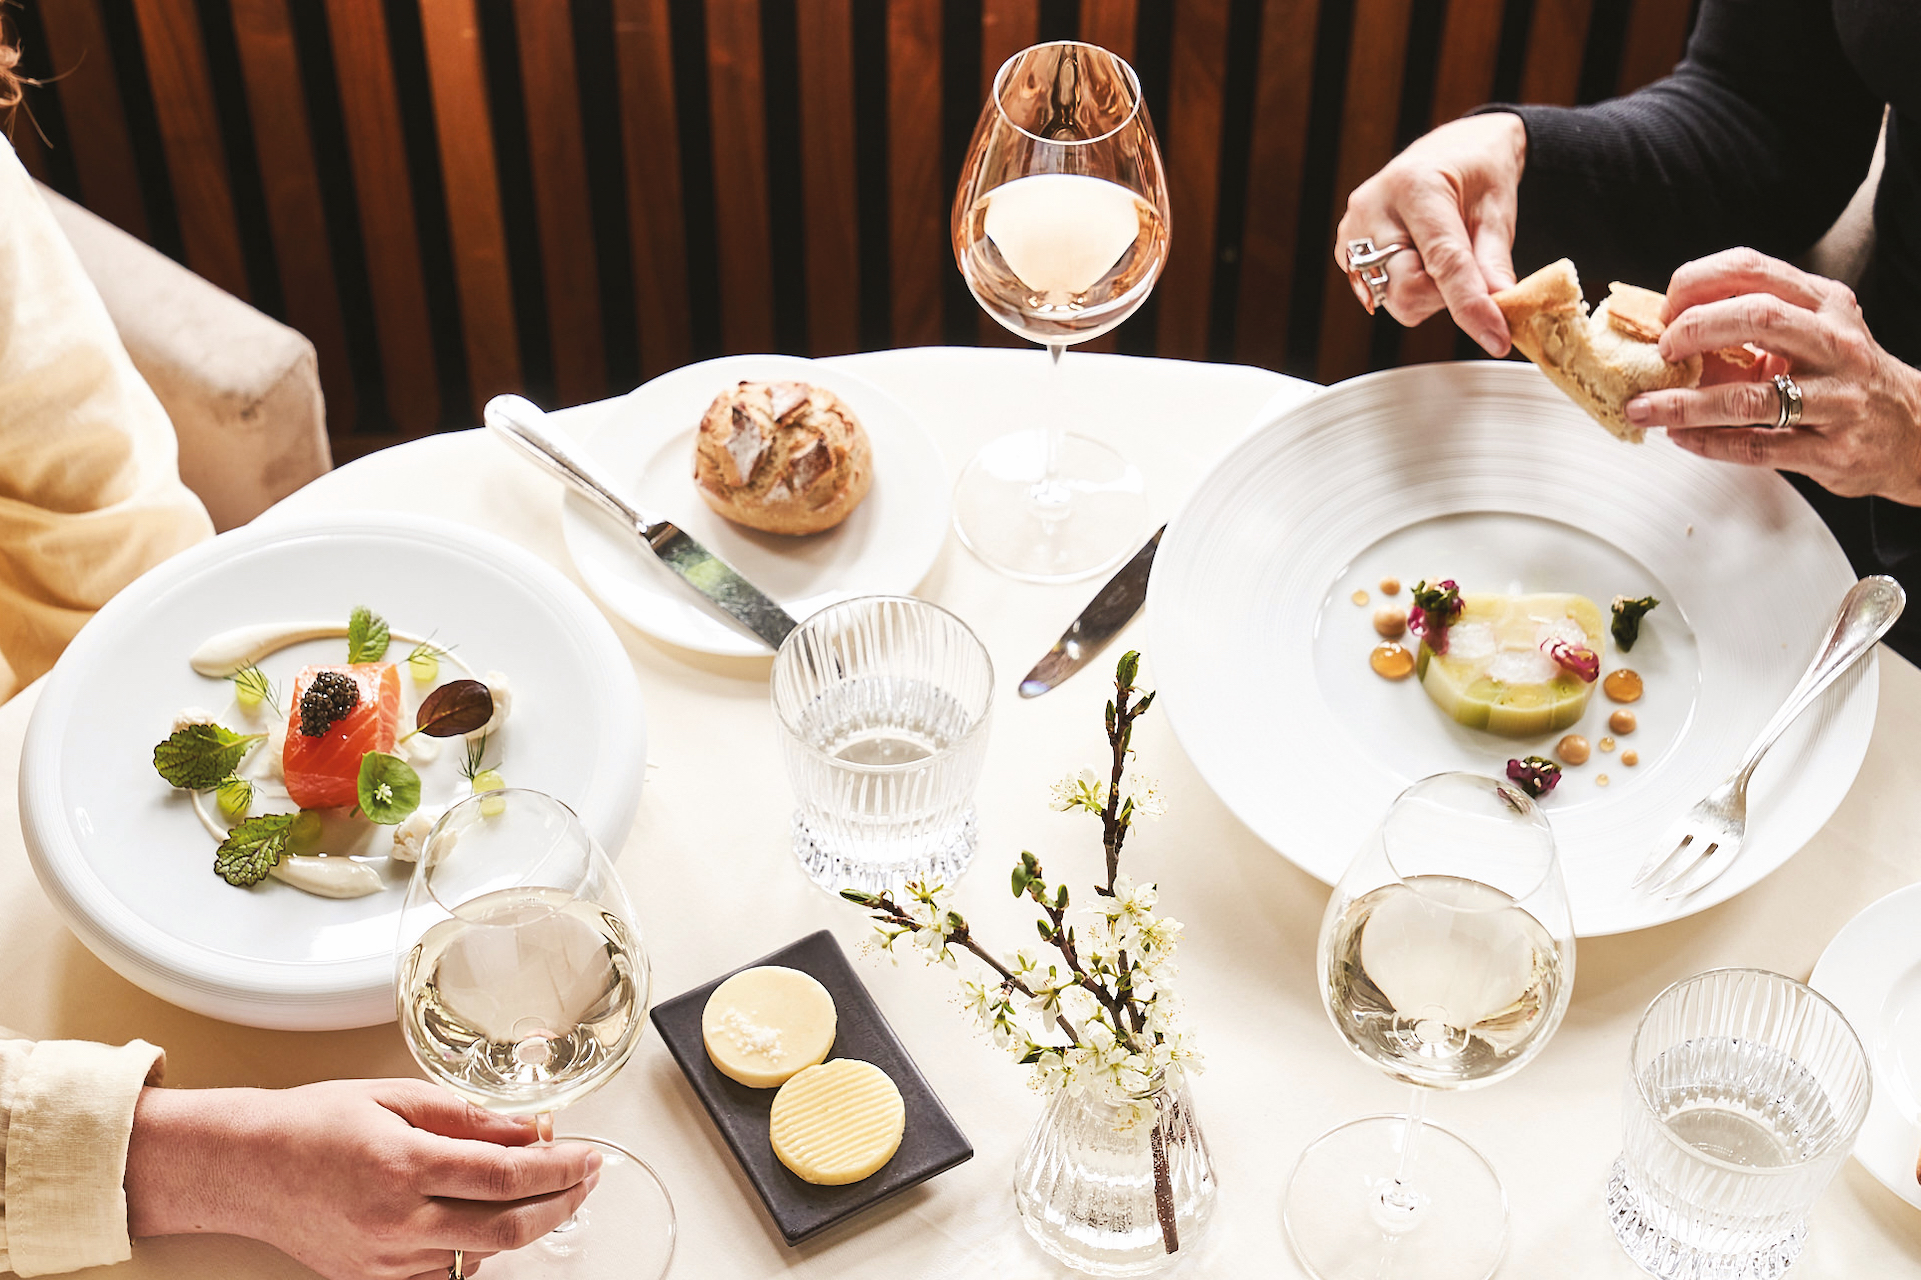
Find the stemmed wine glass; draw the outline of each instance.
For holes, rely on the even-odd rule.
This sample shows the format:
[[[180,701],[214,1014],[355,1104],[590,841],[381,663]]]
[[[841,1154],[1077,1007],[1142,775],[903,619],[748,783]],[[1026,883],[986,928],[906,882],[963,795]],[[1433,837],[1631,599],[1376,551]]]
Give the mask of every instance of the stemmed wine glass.
[[[1093,439],[1065,432],[1059,364],[1066,346],[1094,338],[1121,323],[1147,299],[1169,251],[1169,205],[1160,153],[1136,75],[1128,63],[1099,46],[1065,41],[1033,46],[1002,65],[969,146],[952,211],[952,239],[958,264],[973,295],[990,315],[1014,333],[1045,346],[1051,362],[1041,427],[1013,432],[989,443],[972,459],[955,489],[955,521],[961,539],[987,563],[1009,576],[1034,581],[1066,581],[1098,573],[1133,551],[1145,528],[1147,509],[1141,473],[1111,448]]]
[[[650,995],[650,968],[626,893],[608,858],[566,805],[536,790],[508,789],[478,794],[451,807],[428,834],[409,886],[396,951],[396,995],[400,1025],[411,1053],[429,1078],[481,1107],[507,1115],[536,1117],[541,1141],[553,1142],[553,1114],[614,1078],[632,1055],[641,1035]],[[666,1272],[675,1246],[675,1217],[671,1198],[652,1168],[628,1150],[603,1139],[567,1136],[561,1141],[590,1143],[603,1153],[599,1185],[575,1216],[531,1246],[490,1260],[487,1271],[505,1279],[603,1273],[611,1262],[634,1280],[654,1280]]]
[[[1400,795],[1336,887],[1324,917],[1318,947],[1321,992],[1334,1025],[1355,1053],[1412,1087],[1408,1114],[1367,1116],[1329,1131],[1304,1151],[1287,1189],[1283,1217],[1290,1241],[1307,1270],[1322,1280],[1484,1280],[1497,1266],[1506,1243],[1506,1195],[1490,1164],[1467,1142],[1423,1120],[1427,1090],[1482,1088],[1516,1072],[1542,1049],[1565,1015],[1574,976],[1574,931],[1552,835],[1540,807],[1511,783],[1465,773],[1445,773],[1417,782]]]

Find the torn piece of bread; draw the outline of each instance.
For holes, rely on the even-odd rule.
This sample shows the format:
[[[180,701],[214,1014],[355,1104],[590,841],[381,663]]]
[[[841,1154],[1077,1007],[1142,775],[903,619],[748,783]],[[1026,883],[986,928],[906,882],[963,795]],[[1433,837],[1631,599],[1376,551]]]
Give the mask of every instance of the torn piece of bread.
[[[1703,362],[1698,355],[1673,365],[1660,357],[1656,343],[1664,327],[1662,294],[1618,283],[1611,286],[1611,294],[1589,316],[1573,263],[1563,258],[1492,297],[1506,318],[1515,347],[1541,368],[1552,382],[1617,437],[1637,444],[1644,439],[1644,430],[1628,421],[1622,408],[1631,397],[1647,391],[1699,385]]]

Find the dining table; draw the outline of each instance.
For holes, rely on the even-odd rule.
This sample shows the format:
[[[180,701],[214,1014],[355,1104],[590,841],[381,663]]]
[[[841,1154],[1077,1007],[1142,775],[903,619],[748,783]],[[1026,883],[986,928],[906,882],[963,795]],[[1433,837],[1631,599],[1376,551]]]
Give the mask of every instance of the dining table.
[[[955,973],[875,952],[863,912],[812,883],[791,852],[792,806],[768,684],[771,658],[714,657],[656,641],[609,613],[644,697],[648,756],[636,818],[617,859],[652,965],[653,1000],[670,998],[824,927],[832,932],[975,1151],[971,1160],[792,1247],[786,1244],[682,1074],[651,1028],[625,1071],[562,1118],[564,1127],[611,1137],[647,1158],[671,1190],[679,1218],[673,1277],[1053,1278],[1067,1273],[1027,1238],[1014,1208],[1013,1164],[1043,1105],[1020,1068],[978,1034],[957,1004]],[[1737,898],[1662,926],[1579,941],[1573,998],[1564,1023],[1536,1061],[1490,1088],[1433,1095],[1427,1116],[1480,1148],[1505,1182],[1511,1217],[1502,1277],[1627,1277],[1641,1274],[1614,1242],[1605,1202],[1610,1167],[1619,1151],[1629,1042],[1643,1009],[1670,982],[1715,966],[1754,966],[1805,980],[1830,938],[1865,905],[1921,876],[1921,672],[1883,646],[1874,736],[1851,790],[1822,830],[1782,868]],[[1280,1199],[1301,1150],[1335,1123],[1401,1108],[1406,1088],[1355,1056],[1330,1024],[1316,980],[1315,943],[1330,890],[1264,844],[1208,789],[1157,708],[1136,726],[1138,766],[1161,784],[1166,816],[1136,825],[1122,869],[1160,886],[1160,910],[1185,922],[1178,982],[1206,1063],[1192,1089],[1221,1190],[1216,1216],[1178,1275],[1303,1275],[1284,1237]],[[1010,896],[1008,870],[1031,849],[1055,880],[1091,885],[1102,863],[1098,829],[1085,815],[1050,810],[1050,784],[1105,757],[1102,705],[1112,692],[1112,660],[1129,647],[1143,650],[1140,685],[1154,688],[1155,660],[1144,615],[1084,671],[1038,699],[1018,696],[1018,680],[1087,602],[1098,582],[1036,585],[997,575],[951,535],[917,593],[957,614],[981,637],[996,667],[989,745],[977,793],[978,850],[955,895],[976,936],[1003,949],[1032,940],[1032,907]],[[920,347],[831,358],[891,394],[930,430],[955,475],[980,445],[1050,403],[1142,468],[1155,524],[1168,519],[1231,443],[1318,388],[1267,369],[1088,353],[1069,355],[1050,394],[1043,352]],[[0,1024],[32,1036],[163,1045],[169,1087],[286,1087],[319,1080],[418,1074],[395,1024],[302,1034],[229,1024],[175,1007],[117,976],[68,931],[36,881],[22,842],[14,784],[38,685],[0,707]],[[502,534],[579,583],[563,537],[561,487],[482,429],[417,438],[341,465],[258,518],[417,512]],[[1813,1211],[1798,1277],[1921,1276],[1921,1215],[1850,1160]],[[115,1280],[310,1275],[269,1246],[227,1236],[138,1240]],[[582,438],[620,404],[618,398],[551,414],[554,427]]]

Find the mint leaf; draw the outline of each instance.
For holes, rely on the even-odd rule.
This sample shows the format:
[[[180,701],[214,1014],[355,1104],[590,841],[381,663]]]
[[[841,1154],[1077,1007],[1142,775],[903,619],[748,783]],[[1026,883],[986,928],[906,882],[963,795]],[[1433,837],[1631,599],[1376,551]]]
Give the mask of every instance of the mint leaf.
[[[358,606],[351,613],[348,634],[348,660],[350,664],[379,662],[384,660],[390,641],[389,626],[385,619],[363,606]]]
[[[265,734],[240,735],[217,724],[194,724],[178,730],[154,748],[153,763],[160,776],[174,787],[200,791],[216,788],[235,772],[251,744],[264,738]]]
[[[396,825],[418,809],[421,787],[420,780],[415,770],[397,756],[380,752],[368,752],[361,759],[357,783],[358,805],[367,818],[378,825]]]
[[[286,853],[293,826],[300,814],[273,814],[252,818],[238,824],[216,851],[214,870],[225,881],[237,887],[248,887],[264,879]]]
[[[1611,632],[1619,648],[1624,652],[1629,651],[1638,639],[1641,622],[1644,616],[1661,602],[1651,596],[1634,599],[1623,596],[1616,596],[1611,605],[1612,616]]]

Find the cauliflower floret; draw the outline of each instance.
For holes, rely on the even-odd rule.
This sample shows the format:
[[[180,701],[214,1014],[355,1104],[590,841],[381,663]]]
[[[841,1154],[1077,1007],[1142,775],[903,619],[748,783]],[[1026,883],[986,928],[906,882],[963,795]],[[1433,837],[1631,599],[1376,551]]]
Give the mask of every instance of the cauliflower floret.
[[[426,838],[445,809],[437,807],[423,807],[416,810],[393,829],[391,856],[394,860],[406,862],[418,862],[423,854]]]
[[[507,718],[511,709],[512,695],[506,674],[496,670],[489,670],[482,678],[482,682],[487,686],[493,701],[493,714],[483,726],[464,735],[470,740],[476,740],[482,736],[497,733]]]
[[[195,725],[213,724],[217,721],[211,712],[196,706],[189,706],[178,711],[173,720],[170,732],[175,733]]]

